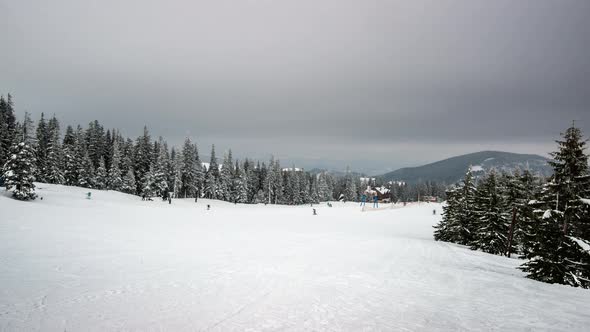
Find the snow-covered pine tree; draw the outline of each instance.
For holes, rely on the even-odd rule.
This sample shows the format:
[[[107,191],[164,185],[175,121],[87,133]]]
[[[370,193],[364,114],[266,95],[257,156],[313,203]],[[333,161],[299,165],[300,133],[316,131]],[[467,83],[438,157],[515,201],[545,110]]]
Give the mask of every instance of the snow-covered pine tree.
[[[456,243],[466,245],[470,245],[472,241],[475,232],[476,222],[475,207],[476,209],[476,195],[477,191],[475,185],[471,168],[469,168],[465,175],[458,193],[459,197],[459,204],[457,208],[456,215],[458,226],[460,229],[459,235]],[[403,193],[407,189],[407,184],[405,184],[399,188],[401,188]]]
[[[99,161],[99,165],[95,172],[94,184],[94,188],[101,190],[107,189],[107,185],[108,181],[106,168],[104,159],[102,156]]]
[[[46,176],[47,170],[47,160],[49,140],[49,133],[48,126],[43,113],[42,114],[36,129],[36,155],[37,167],[36,165],[37,172],[36,177],[37,181],[43,182],[47,182]]]
[[[22,142],[34,149],[36,144],[35,131],[35,126],[30,114],[27,112],[25,112],[22,124],[17,126],[17,136],[15,141]]]
[[[147,126],[144,126],[143,135],[137,138],[134,148],[133,161],[133,165],[136,179],[144,180],[144,174],[148,172],[151,166],[153,158],[153,146],[151,142],[151,137],[147,128]],[[137,192],[142,193],[143,189],[142,185],[143,183],[142,181],[138,181],[137,186]]]
[[[283,201],[283,184],[282,171],[279,160],[275,160],[273,155],[269,161],[269,165],[266,169],[263,163],[263,172],[265,175],[263,179],[263,189],[265,198],[265,202],[269,204],[277,204]]]
[[[233,189],[232,193],[233,193],[232,201],[239,203],[248,203],[248,190],[247,186],[248,184],[248,180],[247,175],[240,165],[239,161],[236,161],[233,177]]]
[[[153,183],[155,194],[160,197],[167,197],[168,193],[167,170],[168,161],[168,157],[167,144],[160,138],[157,160],[154,166],[153,175]]]
[[[346,171],[344,195],[344,199],[347,201],[352,201],[356,202],[358,197],[357,196],[357,191],[356,182],[354,179],[354,177],[351,172],[349,167],[347,165]]]
[[[443,208],[442,219],[435,227],[434,238],[437,241],[441,241],[457,243],[461,243],[464,230],[459,220],[458,214],[461,204],[462,197],[460,196],[461,192],[459,188],[453,187],[446,192],[446,198],[447,196],[446,204]]]
[[[251,203],[255,202],[256,195],[258,190],[260,189],[260,185],[259,170],[255,165],[246,158],[243,165],[244,172],[247,179],[247,188],[248,194],[247,203]]]
[[[122,186],[121,187],[121,191],[130,194],[135,194],[136,192],[137,184],[136,186],[135,176],[133,171],[130,167],[127,172],[123,178]]]
[[[590,218],[587,208],[580,198],[587,197],[590,192],[590,181],[588,165],[588,156],[585,152],[585,142],[582,137],[581,130],[573,125],[562,134],[563,140],[558,140],[558,151],[552,153],[553,161],[549,162],[555,170],[541,195],[540,201],[544,202],[543,211],[538,211],[538,218],[535,242],[530,252],[525,256],[530,260],[522,265],[521,269],[528,273],[527,277],[550,283],[555,283],[590,288],[590,254],[587,250],[590,244]]]
[[[508,237],[510,217],[504,197],[502,195],[503,188],[500,187],[496,173],[493,169],[480,183],[477,190],[475,200],[475,215],[476,219],[475,224],[475,231],[470,245],[473,250],[480,250],[493,254],[501,255],[506,253]]]
[[[233,163],[231,150],[229,150],[227,154],[224,155],[222,166],[219,177],[218,198],[227,201],[232,201],[232,183]]]
[[[283,184],[283,194],[282,196],[284,200],[281,203],[290,205],[295,204],[295,181],[294,177],[293,172],[288,170],[283,171],[281,176]]]
[[[175,147],[173,146],[170,151],[169,161],[168,159],[166,174],[167,174],[167,181],[169,190],[173,192],[173,197],[177,197],[175,195],[175,186],[174,184],[176,172],[176,163],[177,153]]]
[[[11,147],[8,159],[4,165],[2,171],[4,176],[6,189],[12,192],[13,197],[20,200],[31,200],[36,198],[35,187],[34,183],[35,179],[35,171],[36,164],[34,147],[22,141],[15,144]]]
[[[16,132],[16,118],[14,112],[12,98],[9,93],[6,100],[3,96],[0,96],[0,166],[4,165],[8,159],[11,148],[15,142]],[[0,183],[2,183],[1,179],[2,177],[0,175]]]
[[[152,163],[152,165],[148,171],[144,173],[143,177],[141,180],[141,195],[146,197],[148,199],[155,196],[157,188],[156,189],[155,182],[154,174],[155,172],[155,164]]]
[[[107,130],[104,141],[103,153],[103,157],[105,161],[105,165],[108,173],[110,170],[112,162],[113,152],[113,147],[115,139],[115,130],[113,130],[112,135],[110,130]]]
[[[174,177],[173,184],[172,188],[174,197],[177,198],[181,198],[183,197],[181,193],[182,187],[182,175],[183,155],[180,153],[176,153],[173,161],[174,169]]]
[[[320,198],[318,186],[318,177],[319,176],[315,175],[311,177],[311,184],[309,190],[308,196],[310,200],[310,203],[312,203],[316,204],[320,202]]]
[[[78,165],[79,161],[78,156],[78,143],[77,136],[72,127],[68,126],[65,133],[63,142],[64,172],[64,180],[66,185],[78,185]]]
[[[63,150],[60,144],[60,129],[59,122],[54,115],[49,121],[48,126],[49,136],[49,140],[47,148],[47,155],[45,177],[47,182],[55,184],[65,184],[64,171],[65,163]]]
[[[98,169],[101,157],[104,157],[105,153],[106,140],[105,139],[105,132],[103,127],[97,120],[93,120],[95,121],[90,122],[85,135],[86,148],[88,152],[89,156],[94,168]]]
[[[77,170],[78,178],[78,186],[89,188],[94,188],[95,171],[92,162],[89,157],[88,152],[85,151]]]
[[[298,181],[299,193],[299,201],[295,203],[297,204],[306,204],[311,203],[311,198],[309,194],[310,188],[310,183],[307,175],[303,169],[296,171],[296,177]]]
[[[181,197],[186,198],[192,197],[196,197],[197,192],[196,183],[197,182],[196,175],[196,168],[195,164],[196,160],[195,153],[195,149],[190,139],[188,136],[185,140],[182,151],[182,159],[179,165],[180,186],[176,189]]]
[[[284,201],[283,192],[284,192],[283,183],[283,179],[281,175],[282,173],[282,168],[280,162],[280,160],[276,159],[274,165],[272,169],[268,169],[270,170],[268,171],[273,173],[276,180],[273,185],[272,189],[274,193],[274,204],[279,204]]]
[[[195,197],[201,197],[202,193],[203,193],[203,189],[205,177],[205,173],[204,168],[199,155],[198,148],[196,144],[194,144],[194,154],[195,158],[194,167],[195,189]]]
[[[508,199],[509,204],[516,208],[516,220],[513,232],[513,244],[517,253],[522,255],[529,250],[531,243],[534,239],[535,227],[534,223],[536,220],[534,216],[534,211],[538,204],[535,198],[538,193],[539,186],[534,176],[530,171],[525,169],[522,173],[516,171],[511,179],[509,192],[513,192]]]
[[[323,172],[318,175],[318,190],[319,200],[324,201],[328,201],[332,200],[332,191],[328,183],[328,178],[327,173]]]
[[[211,151],[211,159],[205,176],[204,187],[204,191],[205,197],[212,199],[219,199],[218,193],[219,193],[218,185],[219,173],[219,168],[215,154],[215,148],[213,144]]]
[[[112,150],[111,163],[110,168],[108,172],[107,184],[107,188],[110,190],[122,191],[123,183],[122,173],[120,167],[121,159],[119,147],[119,143],[117,139],[114,139],[112,145],[111,152]]]

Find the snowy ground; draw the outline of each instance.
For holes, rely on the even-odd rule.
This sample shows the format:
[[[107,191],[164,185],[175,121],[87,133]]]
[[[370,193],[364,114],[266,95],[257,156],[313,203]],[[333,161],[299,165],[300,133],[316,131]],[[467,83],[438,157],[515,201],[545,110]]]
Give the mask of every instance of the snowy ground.
[[[540,330],[587,331],[590,324],[590,291],[527,280],[516,268],[521,261],[471,251],[454,245],[432,241],[432,227],[437,221],[431,210],[441,211],[440,205],[428,204],[362,212],[356,204],[335,203],[333,207],[320,206],[316,217],[308,207],[249,206],[202,200],[198,202],[177,200],[171,205],[157,201],[144,203],[136,197],[112,192],[93,191],[92,200],[84,199],[85,189],[38,184],[43,201],[17,202],[2,194],[0,200],[0,330],[85,331],[129,330],[134,331],[224,331],[307,330],[350,331],[373,330],[406,331],[459,330],[536,331]]]

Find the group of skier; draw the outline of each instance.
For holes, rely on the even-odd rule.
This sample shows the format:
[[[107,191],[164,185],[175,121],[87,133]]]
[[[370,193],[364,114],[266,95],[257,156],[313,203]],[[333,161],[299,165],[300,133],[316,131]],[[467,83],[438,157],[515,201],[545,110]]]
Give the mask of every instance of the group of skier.
[[[373,192],[372,194],[373,208],[378,208],[378,202],[379,198],[376,192]],[[367,192],[364,192],[361,197],[361,201],[360,206],[363,207],[367,204],[366,203],[368,197]]]

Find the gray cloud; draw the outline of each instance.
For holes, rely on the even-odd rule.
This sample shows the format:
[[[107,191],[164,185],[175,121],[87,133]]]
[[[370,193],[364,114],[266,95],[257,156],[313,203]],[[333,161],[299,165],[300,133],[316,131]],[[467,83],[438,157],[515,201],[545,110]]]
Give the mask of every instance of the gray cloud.
[[[574,118],[590,136],[590,2],[581,0],[469,1],[342,1],[331,0],[265,1],[112,1],[88,2],[59,0],[46,3],[22,0],[1,2],[0,39],[3,45],[0,60],[0,93],[13,92],[19,111],[54,113],[68,123],[84,123],[96,118],[107,126],[121,128],[128,135],[139,135],[143,123],[175,144],[188,134],[198,141],[203,151],[213,142],[223,149],[232,148],[239,154],[265,158],[271,153],[304,166],[339,166],[346,164],[368,172],[410,165],[486,148],[545,154],[554,147],[552,141]]]

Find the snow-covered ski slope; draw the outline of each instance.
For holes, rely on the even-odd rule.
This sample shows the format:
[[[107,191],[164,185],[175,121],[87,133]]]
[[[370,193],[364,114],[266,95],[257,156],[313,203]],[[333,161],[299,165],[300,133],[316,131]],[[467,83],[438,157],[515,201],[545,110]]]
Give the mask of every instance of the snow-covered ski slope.
[[[38,193],[45,199],[32,202],[16,202],[4,193],[0,196],[0,330],[7,331],[314,331],[475,331],[588,331],[590,324],[590,291],[528,280],[516,268],[521,261],[475,252],[458,246],[432,241],[432,226],[440,216],[432,216],[432,209],[442,212],[440,205],[426,204],[364,212],[354,203],[315,206],[319,214],[313,217],[311,206],[300,207],[236,205],[215,201],[174,200],[172,205],[160,201],[144,202],[135,197],[114,192],[92,191],[92,200],[84,199],[87,189],[38,184]]]

